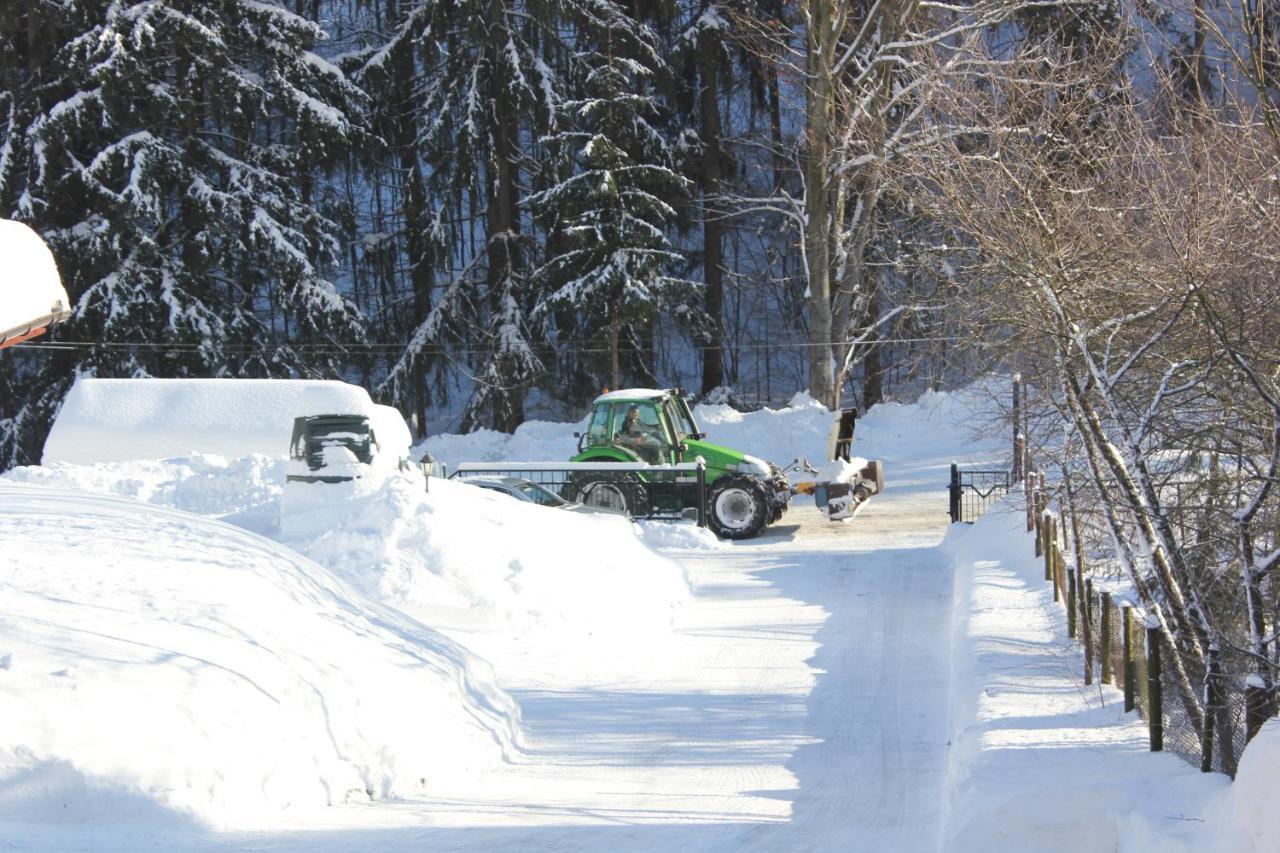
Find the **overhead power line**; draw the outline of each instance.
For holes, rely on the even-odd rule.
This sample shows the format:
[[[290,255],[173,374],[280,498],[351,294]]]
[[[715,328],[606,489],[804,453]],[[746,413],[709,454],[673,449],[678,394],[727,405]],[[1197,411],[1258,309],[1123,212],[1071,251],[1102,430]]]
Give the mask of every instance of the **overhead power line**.
[[[50,341],[25,343],[12,348],[18,350],[82,351],[95,349],[118,350],[145,350],[190,353],[212,350],[217,352],[243,354],[270,354],[279,348],[312,354],[399,353],[409,349],[408,343],[382,343],[256,344],[223,344],[217,345],[152,341],[131,342]],[[937,336],[933,337],[890,338],[822,342],[790,341],[739,344],[727,343],[720,346],[682,344],[679,348],[696,351],[805,349],[853,345],[870,346],[917,343],[952,342],[964,340],[961,336]],[[417,350],[428,354],[471,355],[489,355],[493,350],[479,347],[455,347],[433,344]],[[607,354],[612,351],[606,347],[560,345],[551,347],[557,352],[576,354]],[[649,353],[657,350],[625,347],[624,351]]]

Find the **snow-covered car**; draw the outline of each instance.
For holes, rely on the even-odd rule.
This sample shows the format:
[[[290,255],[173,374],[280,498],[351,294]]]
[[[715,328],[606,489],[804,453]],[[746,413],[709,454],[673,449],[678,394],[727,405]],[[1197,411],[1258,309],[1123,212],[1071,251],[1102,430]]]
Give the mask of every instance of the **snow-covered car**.
[[[374,474],[384,475],[394,470],[407,470],[410,466],[410,433],[399,412],[387,406],[375,406],[370,414],[333,414],[302,416],[295,419],[290,446],[290,460],[287,481],[293,483],[333,483],[346,482]]]
[[[541,485],[522,478],[506,477],[487,478],[471,477],[461,481],[474,486],[499,493],[527,502],[577,512],[626,516],[624,511],[604,507],[587,505],[568,501]]]

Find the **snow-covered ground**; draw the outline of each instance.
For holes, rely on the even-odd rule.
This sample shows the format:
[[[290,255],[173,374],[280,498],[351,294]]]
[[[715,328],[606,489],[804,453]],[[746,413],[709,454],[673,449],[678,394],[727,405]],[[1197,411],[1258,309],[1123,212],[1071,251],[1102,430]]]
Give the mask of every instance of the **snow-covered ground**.
[[[483,774],[515,757],[520,736],[518,707],[494,682],[489,666],[430,628],[363,597],[318,565],[258,535],[190,514],[92,494],[5,483],[0,485],[0,702],[5,720],[0,750],[0,820],[130,820],[170,811],[217,823],[362,800],[475,788]]]
[[[956,591],[953,621],[952,716],[953,736],[949,770],[946,827],[950,850],[965,853],[994,849],[1057,851],[1100,850],[1176,850],[1196,839],[1207,796],[1228,783],[1225,777],[1207,776],[1171,754],[1148,752],[1148,730],[1136,713],[1123,713],[1123,694],[1112,685],[1083,685],[1083,652],[1066,634],[1065,612],[1043,578],[1043,563],[1035,558],[1020,492],[990,511],[972,527],[955,526],[942,548],[955,560]]]
[[[1274,838],[1265,801],[1141,748],[1140,724],[1115,712],[1113,698],[1078,686],[1076,656],[1033,573],[1026,536],[1000,514],[947,534],[946,488],[948,464],[1000,462],[1006,441],[972,431],[990,405],[980,388],[874,408],[859,425],[856,453],[885,462],[887,488],[850,523],[829,523],[804,498],[760,540],[714,544],[689,525],[632,525],[519,504],[460,484],[398,480],[306,525],[281,524],[277,462],[196,457],[144,464],[20,469],[0,482],[0,501],[50,509],[0,512],[0,545],[22,556],[4,593],[5,642],[13,646],[11,668],[0,668],[0,690],[10,690],[23,659],[32,664],[3,705],[44,702],[22,728],[0,727],[0,845],[42,849],[724,851],[1046,849],[1067,838],[1073,850],[1164,850],[1231,822],[1237,839]],[[156,807],[160,774],[224,774],[226,765],[255,767],[298,742],[339,769],[389,766],[411,782],[413,761],[396,725],[367,727],[362,714],[395,716],[408,707],[425,732],[440,714],[459,764],[484,767],[478,783],[446,761],[420,791],[397,782],[322,810],[168,800]],[[339,709],[333,743],[321,742],[302,721],[286,738],[255,731],[223,756],[205,731],[209,710],[175,702],[160,715],[179,743],[161,758],[120,715],[158,695],[236,697],[253,689],[219,669],[169,655],[176,650],[251,675],[262,658],[261,687],[298,705],[299,721],[315,720],[315,701]],[[803,398],[788,409],[747,414],[705,406],[697,414],[712,438],[785,465],[798,455],[821,461],[831,415]],[[508,438],[489,434],[432,438],[430,448],[444,461],[568,458],[573,425],[532,424]],[[63,669],[93,685],[121,682],[110,717],[82,739],[56,711]],[[26,760],[86,779],[6,807],[27,772],[9,759],[21,746]],[[96,622],[103,633],[162,647],[142,653],[68,642]],[[1241,768],[1274,790],[1274,768],[1247,757]],[[52,538],[49,576],[22,567]],[[112,749],[114,777],[87,772]],[[112,549],[146,558],[121,571]],[[71,488],[122,495],[136,502],[66,493]],[[1072,793],[1067,814],[1040,806]],[[436,664],[422,684],[414,673],[423,659]],[[242,574],[260,579],[240,593],[232,581]],[[222,732],[254,724],[228,714]],[[415,683],[395,698],[396,673]],[[312,679],[317,694],[285,688]],[[444,703],[431,713],[415,695]],[[1102,767],[1111,790],[1091,775]]]

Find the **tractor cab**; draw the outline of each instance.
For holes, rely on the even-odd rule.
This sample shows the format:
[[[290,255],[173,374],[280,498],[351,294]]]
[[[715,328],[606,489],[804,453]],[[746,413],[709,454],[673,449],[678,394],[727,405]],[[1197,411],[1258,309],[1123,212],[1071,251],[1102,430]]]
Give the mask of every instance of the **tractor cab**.
[[[616,392],[599,397],[593,406],[586,433],[579,435],[579,452],[584,453],[592,449],[611,450],[609,455],[620,461],[632,459],[649,464],[673,464],[680,461],[687,433],[686,424],[692,422],[692,415],[685,421],[666,393],[647,390]]]

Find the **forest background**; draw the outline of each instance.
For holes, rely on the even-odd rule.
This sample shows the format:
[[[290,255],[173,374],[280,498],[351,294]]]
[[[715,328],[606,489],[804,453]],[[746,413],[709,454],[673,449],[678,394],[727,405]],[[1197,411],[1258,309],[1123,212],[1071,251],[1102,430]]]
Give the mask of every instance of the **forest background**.
[[[415,430],[514,428],[529,414],[572,418],[603,385],[680,385],[746,406],[783,401],[806,387],[819,401],[875,403],[900,386],[936,385],[1009,360],[1011,333],[991,309],[988,271],[972,276],[974,240],[931,201],[936,189],[894,177],[936,167],[940,139],[959,163],[977,137],[1028,118],[942,107],[974,80],[1011,80],[1033,65],[1042,109],[1059,110],[1059,88],[1076,86],[1084,63],[1108,65],[1105,97],[1171,109],[1168,99],[1220,107],[1251,86],[1251,71],[1274,77],[1276,18],[1263,0],[1216,7],[1204,0],[1125,5],[1123,0],[856,0],[288,0],[7,0],[0,15],[0,215],[28,222],[50,241],[76,307],[74,319],[43,344],[0,356],[0,468],[36,461],[51,417],[75,376],[341,376],[363,384],[407,414]],[[1060,112],[1059,124],[1099,120]]]

